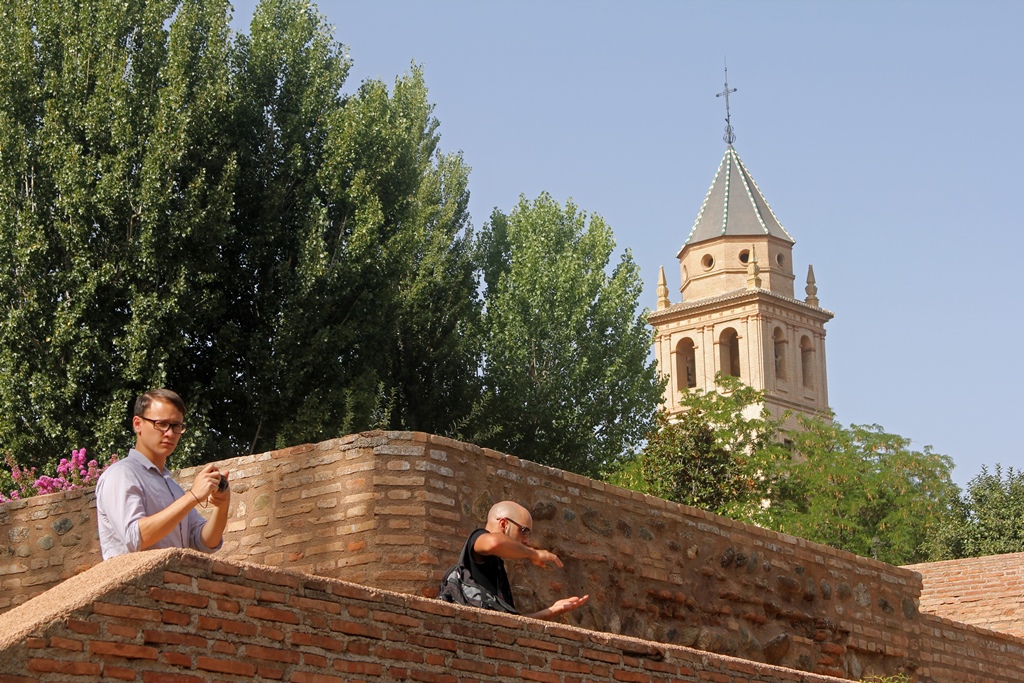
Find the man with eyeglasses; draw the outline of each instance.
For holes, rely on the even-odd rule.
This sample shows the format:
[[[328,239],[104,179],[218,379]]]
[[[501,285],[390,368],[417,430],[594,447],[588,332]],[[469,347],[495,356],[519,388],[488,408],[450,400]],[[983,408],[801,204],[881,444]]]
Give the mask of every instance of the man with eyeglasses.
[[[530,546],[530,538],[533,523],[532,516],[526,508],[512,501],[503,501],[491,506],[485,527],[474,531],[468,539],[462,556],[466,558],[466,569],[479,587],[497,597],[508,606],[515,609],[511,588],[504,567],[504,560],[525,559],[544,570],[551,566],[562,568],[564,563],[552,552]],[[561,599],[544,609],[524,616],[540,619],[550,619],[580,607],[588,601],[589,595]],[[442,584],[442,598],[463,602]],[[493,608],[490,600],[484,600],[482,606]]]
[[[141,550],[175,547],[190,548],[209,553],[221,548],[231,498],[226,474],[210,463],[195,476],[191,489],[186,493],[174,480],[165,465],[186,429],[184,423],[185,405],[178,394],[168,389],[156,389],[145,393],[136,399],[132,424],[137,440],[126,458],[118,461],[106,469],[97,483],[96,498],[99,537],[103,559]],[[194,509],[204,501],[214,506],[212,516],[208,521]]]

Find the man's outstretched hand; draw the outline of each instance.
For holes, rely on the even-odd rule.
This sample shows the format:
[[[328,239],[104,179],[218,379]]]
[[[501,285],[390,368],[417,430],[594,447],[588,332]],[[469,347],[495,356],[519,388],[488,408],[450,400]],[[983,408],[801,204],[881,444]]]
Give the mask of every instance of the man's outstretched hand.
[[[577,609],[586,603],[589,599],[589,595],[585,595],[581,597],[575,596],[559,600],[547,608],[538,612],[524,616],[540,619],[551,619],[561,614]]]
[[[548,608],[551,612],[551,616],[556,616],[560,614],[574,610],[586,603],[589,599],[589,595],[585,595],[581,597],[575,596],[559,600]]]
[[[541,549],[533,549],[534,553],[529,557],[529,561],[536,566],[544,569],[548,569],[548,563],[558,568],[562,568],[563,564],[557,556],[549,551]]]

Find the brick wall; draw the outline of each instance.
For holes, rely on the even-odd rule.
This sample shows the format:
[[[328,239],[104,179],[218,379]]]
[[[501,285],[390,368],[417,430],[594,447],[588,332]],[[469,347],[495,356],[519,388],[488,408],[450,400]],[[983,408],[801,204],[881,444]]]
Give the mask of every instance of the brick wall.
[[[917,655],[921,664],[919,680],[964,683],[985,683],[1010,680],[1015,681],[1024,680],[1024,640],[1014,636],[968,625],[931,615],[921,615]]]
[[[0,616],[0,683],[45,683],[68,680],[69,676],[148,683],[199,683],[208,679],[230,681],[260,679],[298,683],[413,680],[429,683],[469,683],[475,681],[538,681],[546,683],[700,681],[723,683],[783,682],[826,683],[835,679],[631,638],[445,604],[425,598],[371,589],[350,583],[234,561],[217,560],[192,551],[171,549],[118,558],[69,580],[41,598]]]
[[[956,621],[1019,636],[1024,637],[1024,552],[985,557],[946,561],[915,565],[907,568],[922,574],[923,588],[920,600],[920,611]]]
[[[566,595],[590,593],[590,604],[562,619],[583,628],[853,679],[905,670],[917,672],[917,680],[953,681],[939,655],[963,642],[1003,648],[1004,658],[961,656],[962,666],[995,666],[992,681],[1021,680],[997,671],[1024,669],[1017,640],[950,622],[937,629],[918,613],[919,574],[618,488],[477,447],[419,433],[365,433],[323,443],[225,461],[234,489],[230,521],[220,558],[272,566],[417,596],[434,597],[441,572],[454,561],[468,533],[481,523],[491,503],[506,498],[518,500],[533,511],[536,543],[555,551],[565,562],[565,570],[545,572],[510,562],[510,574],[520,608],[530,612]],[[92,492],[73,492],[21,502],[0,510],[0,532],[12,540],[7,557],[0,559],[0,605],[11,607],[99,561]],[[186,488],[196,471],[185,470],[179,475]]]

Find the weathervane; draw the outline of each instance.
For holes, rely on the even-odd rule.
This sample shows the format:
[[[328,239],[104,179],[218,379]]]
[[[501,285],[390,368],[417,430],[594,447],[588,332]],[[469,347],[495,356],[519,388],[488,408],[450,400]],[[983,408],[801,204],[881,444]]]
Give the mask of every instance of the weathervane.
[[[726,106],[726,125],[725,132],[723,139],[730,147],[736,138],[731,124],[729,106],[729,94],[738,91],[734,88],[730,89],[728,85],[728,71],[726,63],[725,68],[725,84],[723,92],[716,94],[716,97],[724,97]]]

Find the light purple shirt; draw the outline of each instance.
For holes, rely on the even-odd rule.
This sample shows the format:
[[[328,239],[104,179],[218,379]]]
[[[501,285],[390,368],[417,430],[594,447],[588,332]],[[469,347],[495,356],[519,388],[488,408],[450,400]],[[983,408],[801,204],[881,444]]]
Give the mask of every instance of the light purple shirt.
[[[140,452],[132,448],[125,459],[116,462],[106,469],[99,479],[96,489],[96,501],[99,538],[103,559],[141,550],[140,520],[160,512],[185,494],[166,468],[160,470]],[[223,541],[215,548],[209,548],[200,537],[206,520],[193,508],[186,517],[165,536],[146,549],[173,548],[190,548],[209,553],[221,547]]]

